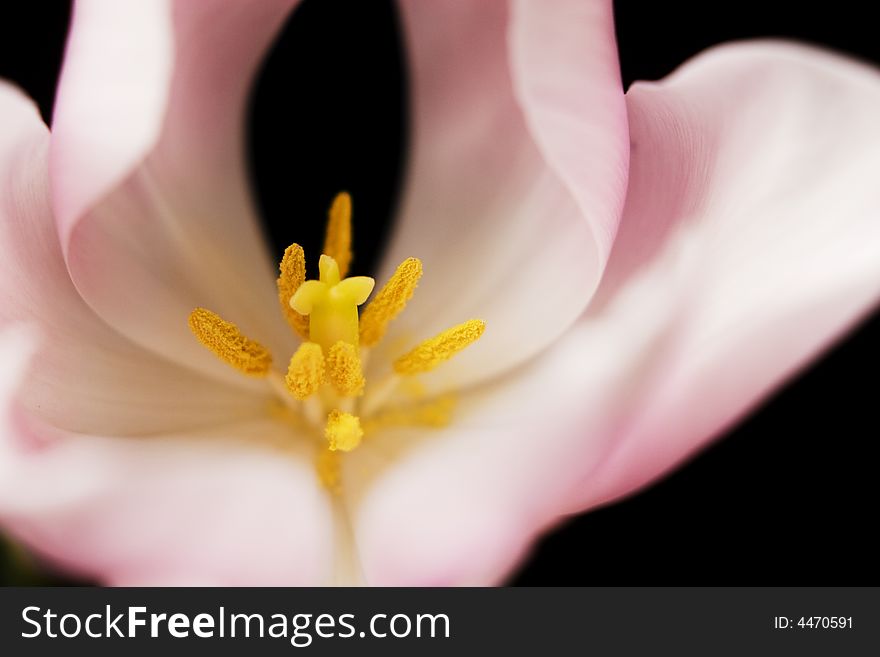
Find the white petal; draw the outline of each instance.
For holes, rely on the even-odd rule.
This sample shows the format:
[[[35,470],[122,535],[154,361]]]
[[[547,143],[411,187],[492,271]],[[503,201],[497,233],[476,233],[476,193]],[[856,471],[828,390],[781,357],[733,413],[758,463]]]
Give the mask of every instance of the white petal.
[[[379,285],[406,256],[421,257],[426,270],[412,303],[392,327],[379,363],[449,326],[474,318],[487,320],[486,336],[426,381],[443,386],[459,386],[486,379],[528,359],[556,339],[586,306],[599,280],[620,215],[625,190],[627,149],[626,118],[617,63],[610,3],[554,1],[540,4],[489,2],[403,2],[402,7],[411,64],[413,133],[409,176],[402,212]]]
[[[0,83],[0,272],[0,325],[23,323],[31,327],[40,346],[19,395],[25,406],[51,423],[69,430],[113,434],[139,435],[232,421],[264,409],[264,397],[214,382],[145,351],[109,328],[84,302],[71,282],[64,262],[49,205],[46,153],[49,135],[32,102],[8,84]]]
[[[629,96],[633,142],[632,167],[627,208],[603,283],[588,311],[556,346],[509,379],[467,396],[459,418],[447,429],[430,435],[414,430],[377,437],[348,469],[359,546],[368,582],[388,584],[497,582],[515,565],[534,536],[565,513],[581,511],[644,486],[723,431],[874,307],[880,295],[880,191],[873,181],[880,168],[880,77],[875,70],[814,49],[769,43],[723,47],[702,55],[660,85],[635,85]]]
[[[77,3],[58,96],[51,153],[54,207],[70,272],[84,298],[111,326],[157,353],[173,353],[179,361],[237,385],[243,380],[194,343],[185,321],[192,308],[203,305],[240,325],[244,332],[282,354],[296,345],[280,314],[274,289],[275,265],[268,259],[247,187],[243,147],[246,98],[256,67],[295,0],[248,3],[213,0],[194,2],[84,0]]]
[[[15,536],[63,568],[115,585],[319,585],[331,581],[335,538],[329,500],[316,478],[312,454],[285,426],[262,420],[188,434],[142,439],[105,438],[57,432],[14,410],[6,418],[0,450],[0,520]],[[283,451],[266,446],[266,441],[286,441],[293,446]]]
[[[880,126],[875,108],[880,104],[880,71],[814,48],[771,42],[757,42],[719,47],[692,61],[660,84],[637,84],[628,94],[633,147],[630,189],[618,244],[593,313],[598,322],[604,300],[622,293],[641,279],[658,281],[641,295],[645,304],[652,295],[672,295],[673,318],[661,329],[667,333],[654,350],[651,377],[642,374],[643,386],[627,424],[598,470],[584,487],[582,501],[592,504],[627,493],[666,471],[733,423],[823,351],[875,307],[880,297],[880,191],[874,183],[880,164]]]

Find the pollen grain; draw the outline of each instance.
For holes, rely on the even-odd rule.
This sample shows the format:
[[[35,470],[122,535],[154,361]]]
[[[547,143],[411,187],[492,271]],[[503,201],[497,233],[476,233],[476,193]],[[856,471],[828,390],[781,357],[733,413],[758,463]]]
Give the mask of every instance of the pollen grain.
[[[309,340],[309,318],[295,311],[290,305],[290,299],[305,280],[305,256],[302,247],[294,243],[286,249],[279,266],[280,274],[277,280],[278,297],[282,312],[289,324],[302,339]]]
[[[384,335],[389,324],[405,307],[412,296],[422,275],[423,269],[421,261],[416,258],[408,258],[399,265],[395,272],[362,313],[360,320],[360,341],[363,346],[370,347],[378,343]]]
[[[189,327],[197,339],[221,360],[245,374],[253,376],[265,376],[269,372],[272,360],[269,351],[259,343],[244,336],[235,324],[224,320],[215,313],[203,308],[195,308],[189,316]]]
[[[325,430],[325,436],[328,442],[328,446],[331,451],[349,452],[359,445],[364,433],[358,417],[349,413],[334,409],[329,413]]]
[[[338,265],[341,278],[345,278],[353,258],[352,247],[352,204],[350,195],[346,192],[340,192],[334,199],[329,211],[323,253],[335,259]]]
[[[296,399],[303,400],[317,392],[324,380],[325,364],[321,347],[317,343],[306,342],[301,344],[290,360],[285,382],[288,389]]]
[[[337,392],[344,396],[357,396],[363,393],[365,383],[358,348],[350,343],[339,340],[331,347],[327,360],[327,371],[330,381]]]
[[[428,372],[449,359],[481,337],[485,329],[485,323],[480,320],[469,320],[463,323],[445,330],[436,336],[424,341],[412,350],[394,362],[394,370],[400,375],[413,375]]]

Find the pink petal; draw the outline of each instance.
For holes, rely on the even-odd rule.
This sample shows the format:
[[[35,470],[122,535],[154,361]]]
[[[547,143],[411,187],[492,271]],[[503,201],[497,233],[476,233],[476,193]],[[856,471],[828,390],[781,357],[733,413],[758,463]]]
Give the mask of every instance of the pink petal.
[[[329,581],[334,531],[329,506],[316,480],[309,451],[269,449],[265,443],[292,444],[297,438],[287,429],[267,421],[242,422],[242,416],[265,412],[265,400],[216,383],[161,360],[119,336],[87,308],[67,275],[48,201],[46,155],[49,135],[32,103],[17,90],[0,81],[0,345],[0,526],[57,564],[111,584],[201,583],[236,584],[305,584]],[[69,430],[117,431],[128,434],[165,432],[163,436],[108,438],[76,434]],[[194,425],[211,428],[183,430]]]
[[[245,175],[243,117],[247,92],[257,64],[296,0],[270,0],[253,4],[227,0],[124,3],[83,0],[77,4],[60,85],[51,152],[54,205],[68,266],[81,294],[109,324],[145,347],[221,378],[236,378],[203,350],[195,348],[185,320],[194,306],[206,306],[240,324],[244,331],[282,352],[290,349],[290,333],[279,314],[274,289],[274,263],[269,262],[254,215]]]
[[[673,286],[675,315],[654,355],[654,378],[644,385],[636,411],[584,491],[590,504],[624,494],[657,477],[738,420],[874,309],[880,296],[880,191],[874,183],[880,164],[880,130],[876,110],[880,101],[880,71],[819,49],[781,43],[757,42],[718,48],[693,61],[661,84],[637,84],[628,94],[633,150],[630,184],[619,249],[598,306],[645,276]]]
[[[330,501],[316,480],[312,455],[305,450],[278,451],[262,446],[266,440],[292,440],[287,428],[268,421],[257,421],[186,434],[142,439],[101,438],[55,431],[14,410],[3,415],[4,428],[0,445],[0,522],[18,538],[64,569],[113,585],[316,585],[331,581],[334,537]]]
[[[600,459],[608,441],[612,440],[621,392],[651,347],[620,338],[613,325],[578,322],[564,337],[516,374],[460,395],[453,423],[446,429],[400,429],[366,437],[363,448],[354,452],[345,472],[347,500],[353,511],[355,533],[367,583],[386,585],[484,585],[497,583],[515,566],[539,531],[554,523],[572,500],[571,490],[581,474]]]
[[[625,110],[617,63],[610,2],[587,3],[563,0],[545,3],[459,2],[402,2],[413,89],[413,134],[409,179],[400,221],[380,282],[405,258],[412,255],[424,260],[425,270],[417,295],[394,326],[385,348],[389,356],[451,325],[473,317],[487,320],[486,336],[437,375],[448,384],[461,385],[485,379],[527,360],[557,338],[586,306],[600,278],[620,214],[626,182],[627,142]]]
[[[517,562],[533,537],[565,513],[581,511],[637,489],[663,474],[742,416],[875,306],[880,292],[880,192],[873,181],[880,166],[880,77],[874,69],[814,49],[771,42],[721,47],[697,58],[660,84],[637,84],[628,95],[633,148],[627,207],[602,286],[586,314],[555,347],[512,378],[468,397],[459,419],[448,429],[415,441],[412,432],[380,436],[349,470],[358,543],[367,580],[379,584],[498,582]]]
[[[158,358],[117,334],[95,315],[78,294],[65,267],[49,205],[47,171],[48,132],[32,102],[11,86],[0,82],[0,274],[0,324],[26,323],[43,338],[33,366],[19,394],[25,406],[47,421],[70,430],[133,435],[236,420],[263,410],[264,401],[258,396],[213,382]]]
[[[86,211],[128,175],[158,140],[167,103],[174,56],[173,29],[168,1],[118,3],[96,0],[80,0],[75,3],[73,25],[68,42],[64,68],[58,91],[58,107],[52,124],[56,134],[53,156],[59,227],[65,243],[76,223]]]
[[[38,341],[31,328],[22,324],[6,324],[0,328],[0,362],[4,363],[0,374],[0,400],[7,404],[14,396],[24,377],[38,346]],[[4,464],[0,460],[0,468]]]

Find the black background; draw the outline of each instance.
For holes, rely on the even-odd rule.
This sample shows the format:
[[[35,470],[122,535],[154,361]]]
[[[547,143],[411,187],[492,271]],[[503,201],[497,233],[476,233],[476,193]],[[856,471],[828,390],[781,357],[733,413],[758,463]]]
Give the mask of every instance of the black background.
[[[512,582],[516,584],[877,584],[877,466],[878,462],[877,373],[880,318],[875,317],[742,425],[664,481],[622,503],[579,516],[543,540]],[[300,223],[294,236],[290,216],[322,216],[336,190],[352,191],[357,212],[355,273],[369,273],[377,260],[395,208],[406,152],[406,78],[395,12],[390,2],[306,0],[274,47],[257,84],[249,128],[255,186],[271,240],[278,255],[294,238],[313,253],[321,245],[318,231],[304,237]],[[880,47],[871,2],[806,3],[758,1],[722,3],[670,1],[666,2],[618,2],[615,10],[624,81],[660,78],[705,47],[732,39],[777,35],[823,44],[880,64]],[[14,80],[33,96],[49,120],[68,17],[67,2],[5,3],[0,11],[0,76]],[[0,582],[22,581],[10,572]]]

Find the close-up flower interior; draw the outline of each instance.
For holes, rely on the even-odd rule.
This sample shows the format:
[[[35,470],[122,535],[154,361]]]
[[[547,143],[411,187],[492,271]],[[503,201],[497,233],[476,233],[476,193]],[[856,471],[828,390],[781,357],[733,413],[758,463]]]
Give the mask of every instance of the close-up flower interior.
[[[33,15],[32,58],[0,55],[16,65],[0,84],[0,419],[0,526],[9,581],[138,586],[485,586],[595,581],[603,568],[668,579],[697,550],[734,562],[778,521],[770,510],[800,485],[850,514],[836,524],[804,525],[791,545],[819,536],[805,563],[850,531],[852,545],[863,544],[860,516],[875,507],[860,471],[877,452],[860,433],[859,394],[845,389],[877,362],[866,348],[821,393],[806,392],[812,364],[838,346],[875,342],[880,294],[880,56],[784,31],[785,21],[752,32],[728,22],[704,44],[674,13],[606,0],[405,0],[371,3],[282,0],[78,0],[57,5],[54,32]],[[837,434],[811,437],[811,412],[821,414]],[[763,558],[757,547],[741,577]],[[805,10],[802,25],[824,23]]]

